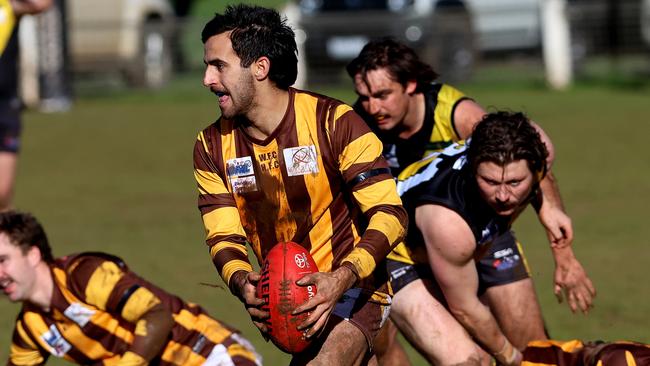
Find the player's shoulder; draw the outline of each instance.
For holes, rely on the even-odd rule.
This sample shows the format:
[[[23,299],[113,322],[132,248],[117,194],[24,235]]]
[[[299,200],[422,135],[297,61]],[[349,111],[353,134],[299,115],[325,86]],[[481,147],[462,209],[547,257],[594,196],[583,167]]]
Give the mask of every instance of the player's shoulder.
[[[60,267],[67,273],[69,277],[82,276],[89,276],[100,268],[110,268],[119,271],[127,271],[128,269],[127,265],[121,258],[114,255],[102,252],[80,252],[60,258],[57,261]]]
[[[234,129],[235,123],[233,120],[227,119],[220,116],[218,119],[209,124],[201,130],[199,132],[199,139],[203,138],[206,139],[210,138],[212,136],[217,136],[226,133],[230,132]]]
[[[457,172],[461,170],[466,162],[467,144],[463,141],[453,143],[442,151],[433,153],[424,158],[405,167],[399,175],[397,184],[398,192],[402,195],[417,187],[421,189],[424,188],[430,191],[438,187],[443,176],[446,177],[452,172]]]
[[[325,108],[323,109],[331,112],[333,110],[344,113],[350,111],[354,111],[353,107],[338,99],[333,97],[311,91],[290,88],[291,92],[293,93],[294,107],[297,108],[311,106],[315,108]]]

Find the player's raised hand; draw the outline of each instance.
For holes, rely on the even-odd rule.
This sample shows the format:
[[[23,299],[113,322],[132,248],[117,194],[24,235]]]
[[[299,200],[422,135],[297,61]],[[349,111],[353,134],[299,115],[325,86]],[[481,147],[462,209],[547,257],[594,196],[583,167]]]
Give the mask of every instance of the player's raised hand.
[[[594,286],[580,262],[576,259],[571,247],[566,247],[562,248],[554,248],[553,250],[556,263],[556,267],[554,277],[554,291],[559,303],[565,298],[572,312],[579,310],[586,314],[593,305],[593,300],[596,295],[596,291]]]
[[[297,328],[303,331],[306,338],[310,338],[323,329],[337,302],[346,291],[353,286],[357,279],[355,274],[348,267],[341,267],[333,272],[322,272],[306,275],[296,282],[300,286],[316,285],[317,291],[316,295],[294,310],[292,314],[297,314],[305,312],[310,312],[309,317],[302,323]]]

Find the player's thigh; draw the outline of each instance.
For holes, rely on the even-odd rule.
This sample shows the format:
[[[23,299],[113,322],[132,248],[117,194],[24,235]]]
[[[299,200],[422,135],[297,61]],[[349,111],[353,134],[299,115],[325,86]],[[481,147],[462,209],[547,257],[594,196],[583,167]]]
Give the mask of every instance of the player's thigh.
[[[449,312],[439,300],[434,296],[435,288],[431,281],[427,279],[417,279],[399,290],[394,296],[390,314],[391,318],[409,341],[426,357],[428,361],[437,365],[472,364],[479,364],[480,357],[478,347],[461,325]]]
[[[546,339],[541,310],[535,291],[531,277],[511,283],[489,287],[483,295],[482,298],[488,305],[497,320],[501,329],[511,342],[519,349],[523,349],[529,341]]]
[[[291,365],[346,366],[360,365],[369,361],[371,356],[368,350],[368,345],[366,337],[358,327],[347,321],[337,317],[332,316],[319,342],[311,345],[306,351],[296,355],[292,358]]]

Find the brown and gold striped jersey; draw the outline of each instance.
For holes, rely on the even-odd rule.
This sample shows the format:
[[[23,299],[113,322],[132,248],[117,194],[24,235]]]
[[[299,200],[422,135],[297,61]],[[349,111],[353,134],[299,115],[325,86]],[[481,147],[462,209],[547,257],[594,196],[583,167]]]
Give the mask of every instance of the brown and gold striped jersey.
[[[83,253],[57,259],[50,267],[54,285],[50,311],[44,311],[29,303],[25,303],[17,318],[11,346],[10,365],[38,365],[44,363],[50,354],[78,364],[91,365],[115,365],[133,342],[136,321],[153,306],[160,303],[172,312],[175,323],[166,345],[152,363],[162,365],[202,365],[216,346],[230,342],[235,330],[210,317],[201,307],[184,301],[168,293],[134,274],[119,258],[101,253]]]
[[[650,365],[650,345],[626,341],[608,342],[583,342],[578,340],[566,341],[559,341],[550,340],[546,341],[534,341],[529,343],[523,354],[522,366],[635,366]]]
[[[195,176],[199,191],[198,205],[202,216],[213,261],[223,279],[228,283],[232,274],[239,270],[251,271],[252,267],[248,260],[246,244],[250,244],[260,264],[272,246],[281,241],[294,241],[309,249],[321,272],[326,272],[343,265],[349,266],[363,280],[361,286],[376,289],[377,282],[369,279],[376,266],[404,236],[407,218],[396,191],[395,184],[382,154],[382,144],[351,107],[331,98],[289,88],[290,103],[285,116],[274,132],[263,142],[246,134],[242,125],[245,121],[222,118],[199,133],[194,152]]]

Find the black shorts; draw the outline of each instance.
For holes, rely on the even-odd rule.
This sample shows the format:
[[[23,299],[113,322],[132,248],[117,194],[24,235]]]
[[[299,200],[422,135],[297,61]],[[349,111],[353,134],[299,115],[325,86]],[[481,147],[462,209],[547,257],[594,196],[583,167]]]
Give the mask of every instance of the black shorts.
[[[21,130],[20,111],[20,103],[18,99],[13,99],[11,100],[4,100],[0,101],[0,152],[5,152],[18,153],[20,146],[20,141],[19,139]]]
[[[345,292],[334,308],[332,314],[336,319],[330,322],[332,326],[340,321],[344,320],[349,322],[361,330],[365,337],[371,352],[374,346],[373,342],[387,318],[390,310],[390,305],[385,305],[371,300],[372,294],[367,292],[360,288],[351,288]]]
[[[525,257],[512,232],[509,231],[499,236],[490,244],[490,247],[481,259],[477,261],[476,266],[479,277],[479,294],[483,294],[487,288],[514,282],[530,277],[529,273],[527,269]],[[430,279],[435,282],[435,279],[429,265],[419,264],[413,265],[392,260],[386,260],[386,264],[390,279],[390,283],[393,293],[397,293],[402,288],[419,278],[426,279]]]

